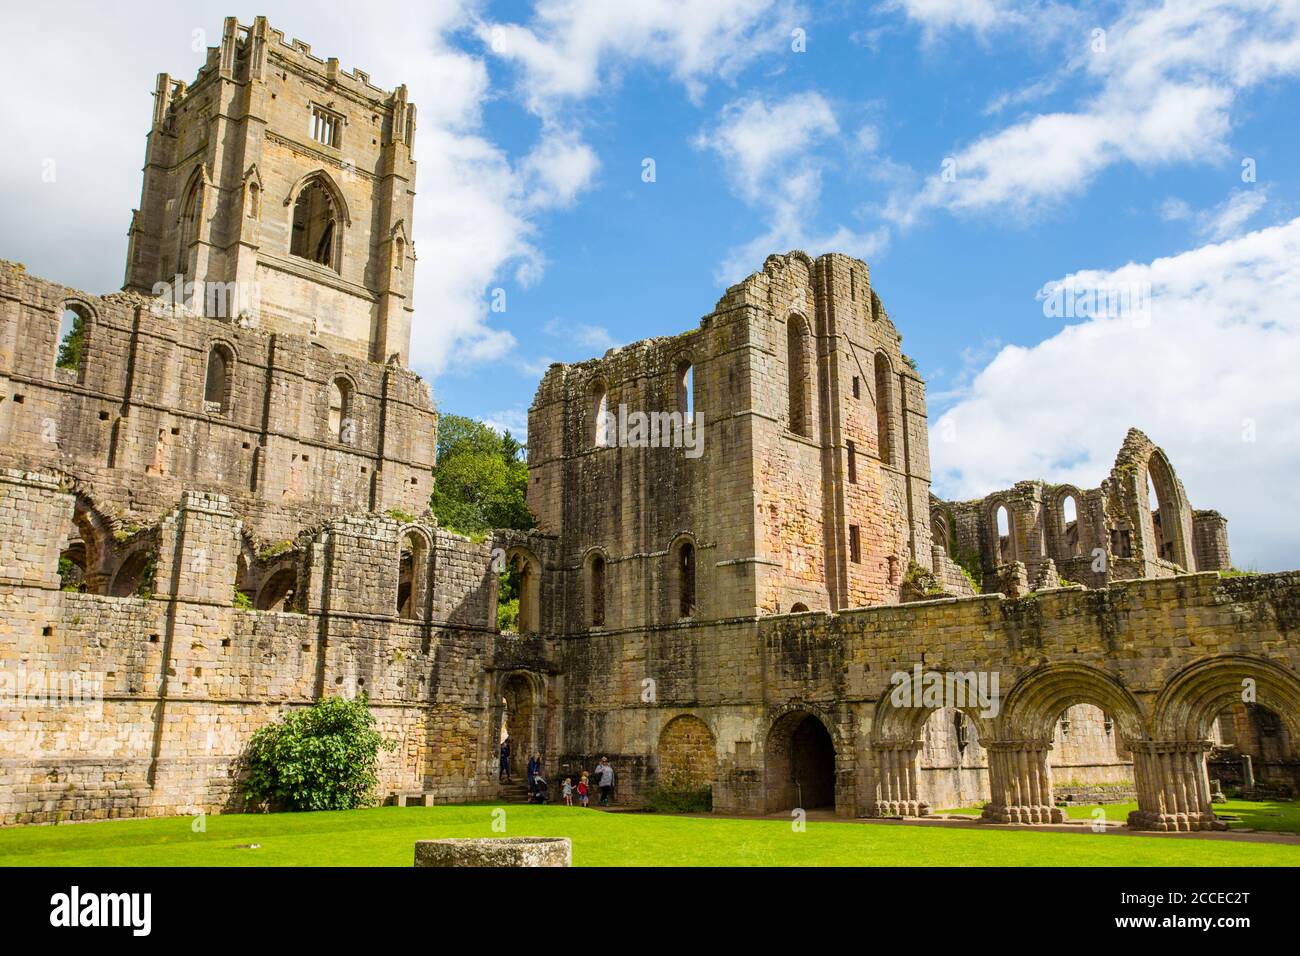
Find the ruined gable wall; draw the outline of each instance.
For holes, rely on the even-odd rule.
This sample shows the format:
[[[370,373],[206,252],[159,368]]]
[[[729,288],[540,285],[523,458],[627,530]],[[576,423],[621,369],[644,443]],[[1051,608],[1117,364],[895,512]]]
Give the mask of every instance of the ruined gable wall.
[[[529,501],[542,531],[558,536],[566,630],[582,629],[590,618],[585,586],[585,564],[594,548],[605,556],[607,581],[606,618],[609,627],[676,620],[673,543],[692,540],[696,551],[697,618],[711,619],[752,609],[753,533],[749,504],[755,466],[748,414],[752,383],[745,355],[753,348],[743,313],[715,312],[698,330],[668,339],[654,339],[613,350],[604,359],[550,369],[530,410]],[[691,457],[685,447],[624,447],[595,444],[595,396],[604,389],[609,415],[674,412],[678,406],[677,390],[684,364],[692,366],[694,408],[703,418],[698,457]]]
[[[569,605],[578,609],[584,599],[584,565],[593,549],[603,549],[611,576],[608,627],[673,621],[670,546],[675,536],[689,532],[700,550],[698,572],[699,615],[709,618],[784,611],[797,604],[820,609],[894,601],[911,560],[930,566],[929,468],[923,383],[902,358],[898,336],[871,288],[865,263],[840,255],[812,261],[800,253],[770,257],[763,270],[728,290],[698,331],[614,349],[602,359],[548,370],[530,412],[529,501],[542,529],[562,540]],[[603,389],[609,410],[672,410],[679,367],[688,360],[694,368],[696,408],[705,415],[704,457],[692,460],[676,449],[598,447],[594,439],[595,403]],[[792,422],[790,328],[806,327],[801,424]],[[888,461],[880,462],[877,402],[887,404]],[[876,399],[876,353],[886,356],[882,398]],[[589,618],[583,613],[569,616],[568,628],[581,629]],[[849,527],[858,528],[858,559],[852,557]],[[853,481],[849,480],[848,445],[854,443]]]

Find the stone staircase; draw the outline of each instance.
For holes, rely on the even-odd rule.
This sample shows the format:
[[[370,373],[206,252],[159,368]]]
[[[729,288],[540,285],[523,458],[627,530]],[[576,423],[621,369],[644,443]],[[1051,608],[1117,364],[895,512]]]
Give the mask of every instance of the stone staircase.
[[[499,798],[502,802],[519,803],[528,803],[529,793],[526,782],[517,780],[512,783],[500,783],[498,791]]]

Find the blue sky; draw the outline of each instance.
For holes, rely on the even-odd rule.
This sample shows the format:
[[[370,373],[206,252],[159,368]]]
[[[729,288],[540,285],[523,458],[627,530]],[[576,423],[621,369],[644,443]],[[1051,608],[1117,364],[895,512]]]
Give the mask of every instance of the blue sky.
[[[1196,0],[1068,5],[1001,0],[798,3],[781,0],[502,3],[433,1],[417,9],[377,1],[366,25],[346,3],[269,3],[248,12],[205,2],[162,13],[55,4],[15,15],[35,41],[0,63],[5,115],[15,117],[16,148],[0,159],[0,185],[15,201],[0,213],[0,256],[25,261],[33,271],[99,292],[119,285],[129,210],[135,204],[153,73],[191,74],[201,60],[195,30],[215,43],[222,15],[266,13],[274,25],[388,87],[406,81],[420,112],[415,240],[419,260],[413,364],[432,381],[439,406],[522,432],[537,379],[549,361],[579,361],[622,343],[692,328],[725,289],[778,251],[845,251],[868,260],[874,284],[928,382],[936,492],[969,498],[1032,476],[1096,486],[1132,424],[1167,449],[1194,503],[1228,515],[1236,564],[1268,570],[1300,566],[1296,360],[1300,360],[1300,165],[1300,1]],[[1080,288],[1149,290],[1146,322],[1124,315],[1050,318],[1036,294],[1053,281]],[[61,185],[40,189],[32,172],[46,156],[60,158]],[[505,289],[506,312],[488,310],[495,288]],[[49,59],[57,20],[57,43],[79,55]],[[645,159],[654,160],[655,182],[642,181]]]

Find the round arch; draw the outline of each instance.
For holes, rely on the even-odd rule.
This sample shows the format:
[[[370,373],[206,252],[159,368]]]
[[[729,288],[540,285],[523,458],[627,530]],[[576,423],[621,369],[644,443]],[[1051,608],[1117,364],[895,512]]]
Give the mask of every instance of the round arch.
[[[1146,738],[1147,717],[1141,704],[1115,677],[1096,668],[1078,664],[1054,664],[1041,667],[1020,677],[1006,696],[999,722],[1002,738],[1038,741],[1052,741],[1056,723],[1062,713],[1074,704],[1092,704],[1111,716],[1125,741],[1131,744]]]
[[[516,629],[518,634],[531,634],[539,632],[541,619],[540,595],[542,566],[535,553],[522,545],[515,545],[506,549],[505,556],[506,573],[517,576],[517,584],[519,607]]]
[[[764,808],[766,812],[796,809],[835,808],[840,801],[837,784],[837,766],[840,756],[849,751],[834,729],[835,725],[820,708],[807,704],[793,704],[780,708],[767,723],[764,739]]]
[[[1200,660],[1185,667],[1168,680],[1156,698],[1154,725],[1158,738],[1168,740],[1195,741],[1207,739],[1214,719],[1227,707],[1253,696],[1251,701],[1272,710],[1285,724],[1292,741],[1300,740],[1300,678],[1273,661],[1242,655],[1231,655]]]
[[[74,372],[79,383],[84,380],[85,360],[92,327],[97,318],[96,310],[84,299],[75,296],[66,298],[56,312],[56,341],[52,364],[54,368]]]
[[[429,572],[428,561],[433,549],[433,541],[428,531],[420,525],[408,524],[398,527],[398,577],[395,607],[397,615],[403,619],[424,620],[427,609]]]
[[[493,751],[499,753],[500,744],[508,738],[510,743],[509,769],[511,776],[522,774],[532,753],[542,754],[542,713],[545,697],[545,681],[540,675],[526,670],[514,669],[501,672],[494,678],[492,699],[497,717],[493,724],[496,729],[496,737],[493,742]]]
[[[605,627],[609,617],[609,555],[603,547],[593,546],[586,551],[582,558],[584,609],[584,625],[590,627]]]
[[[816,427],[817,401],[817,381],[818,375],[815,331],[811,322],[803,312],[793,309],[786,314],[786,364],[788,392],[787,425],[790,432],[808,438],[812,438]]]
[[[679,532],[671,541],[667,550],[668,564],[668,586],[666,590],[668,597],[668,621],[686,620],[697,616],[699,596],[698,589],[698,545],[694,534],[690,532]]]
[[[1082,553],[1084,542],[1082,536],[1083,498],[1081,491],[1073,485],[1058,485],[1053,488],[1047,502],[1048,519],[1054,541],[1058,547],[1058,553],[1052,557],[1059,558],[1075,557]],[[1075,509],[1074,528],[1072,536],[1068,527],[1069,521],[1065,511],[1066,500],[1073,500]]]
[[[1190,552],[1184,531],[1184,522],[1190,519],[1190,510],[1172,465],[1160,447],[1153,447],[1146,459],[1139,479],[1140,511],[1150,510],[1147,501],[1147,479],[1154,491],[1157,503],[1157,514],[1145,514],[1145,522],[1155,545],[1157,558],[1168,561],[1188,570],[1193,570],[1189,557]]]
[[[676,791],[699,791],[711,786],[716,772],[717,752],[715,735],[706,722],[694,714],[686,713],[675,716],[664,725],[658,737],[656,774],[658,785],[666,789]]]
[[[985,521],[990,533],[993,567],[1000,567],[1020,559],[1017,541],[1017,529],[1015,513],[1006,499],[999,495],[991,498],[985,506]],[[1007,519],[1006,545],[1003,544],[1003,536],[998,525],[998,512],[1004,509]]]
[[[933,675],[944,677],[946,686],[948,672],[936,671],[924,671],[921,685],[916,684],[913,674],[907,674],[902,681],[892,683],[889,691],[881,696],[875,707],[872,724],[872,745],[913,742],[920,743],[924,727],[936,712],[946,709],[958,710],[972,722],[979,740],[992,739],[994,731],[992,719],[982,713],[983,708],[977,699],[960,707],[951,707],[953,696],[945,692],[939,702],[926,702],[926,677]],[[971,689],[963,682],[963,693],[974,694],[979,688]],[[952,671],[954,681],[958,673]]]

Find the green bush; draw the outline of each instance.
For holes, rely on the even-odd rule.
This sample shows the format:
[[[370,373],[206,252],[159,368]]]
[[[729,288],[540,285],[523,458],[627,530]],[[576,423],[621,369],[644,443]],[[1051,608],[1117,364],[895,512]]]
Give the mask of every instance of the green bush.
[[[693,813],[712,812],[712,799],[711,786],[707,786],[702,789],[683,789],[655,787],[648,790],[645,798],[646,804],[650,809],[660,812]]]
[[[261,727],[251,738],[245,755],[246,773],[243,788],[249,803],[273,809],[310,810],[345,810],[374,804],[379,749],[394,750],[397,742],[386,740],[378,733],[364,693],[352,700],[341,697],[325,697],[307,708],[291,712],[277,722]]]

